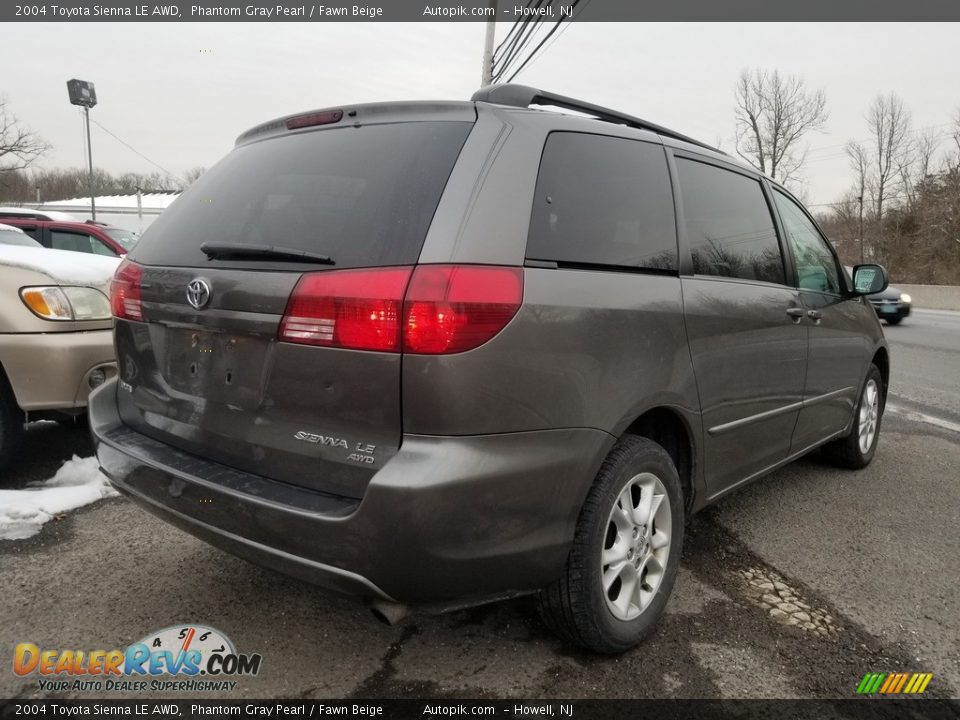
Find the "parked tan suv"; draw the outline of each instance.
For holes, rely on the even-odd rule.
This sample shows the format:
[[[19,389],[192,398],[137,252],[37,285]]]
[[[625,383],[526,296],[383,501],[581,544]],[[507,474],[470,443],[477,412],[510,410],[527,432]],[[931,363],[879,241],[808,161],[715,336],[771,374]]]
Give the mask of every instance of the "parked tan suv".
[[[14,457],[26,420],[78,415],[85,410],[89,391],[116,374],[109,300],[109,284],[120,259],[43,248],[0,245],[0,469]]]

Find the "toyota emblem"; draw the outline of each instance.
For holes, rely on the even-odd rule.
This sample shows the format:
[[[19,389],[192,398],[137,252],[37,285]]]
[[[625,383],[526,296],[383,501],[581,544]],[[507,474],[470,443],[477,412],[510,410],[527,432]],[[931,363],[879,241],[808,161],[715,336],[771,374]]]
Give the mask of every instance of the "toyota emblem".
[[[203,279],[198,278],[193,280],[188,284],[186,293],[189,304],[194,308],[199,310],[207,305],[210,299],[211,291],[209,284]]]

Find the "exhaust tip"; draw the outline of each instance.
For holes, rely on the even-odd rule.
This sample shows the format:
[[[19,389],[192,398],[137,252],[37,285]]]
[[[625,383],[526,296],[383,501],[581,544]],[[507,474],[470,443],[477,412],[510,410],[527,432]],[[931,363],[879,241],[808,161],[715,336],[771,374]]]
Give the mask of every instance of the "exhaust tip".
[[[370,607],[372,613],[377,619],[386,624],[392,626],[397,624],[411,613],[409,606],[383,601],[374,601]]]

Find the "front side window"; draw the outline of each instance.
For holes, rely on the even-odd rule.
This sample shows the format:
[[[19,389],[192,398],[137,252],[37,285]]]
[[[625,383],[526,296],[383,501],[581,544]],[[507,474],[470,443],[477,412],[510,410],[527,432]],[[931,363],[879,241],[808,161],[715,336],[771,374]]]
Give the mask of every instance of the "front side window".
[[[816,227],[800,207],[791,199],[776,189],[774,195],[776,204],[785,229],[785,233],[793,253],[797,271],[798,286],[803,289],[834,293],[840,293],[839,273],[834,256]]]
[[[545,144],[537,182],[526,253],[528,258],[573,264],[613,266],[676,271],[677,255],[674,207],[666,158],[662,146],[629,139],[569,132],[553,132]]]
[[[782,256],[772,216],[758,180],[708,164],[684,158],[677,158],[678,178],[682,197],[685,225],[695,273],[784,284],[785,280]]]

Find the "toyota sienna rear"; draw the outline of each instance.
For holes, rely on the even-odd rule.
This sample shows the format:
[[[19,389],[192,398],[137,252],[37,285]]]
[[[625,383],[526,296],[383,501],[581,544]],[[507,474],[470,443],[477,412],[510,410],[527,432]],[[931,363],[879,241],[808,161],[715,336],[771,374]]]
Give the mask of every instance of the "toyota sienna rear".
[[[889,372],[886,346],[875,315],[862,297],[887,283],[880,266],[858,266],[849,278],[808,213],[787,191],[715,150],[660,126],[585,103],[514,85],[483,89],[471,102],[386,103],[327,109],[268,122],[241,135],[235,148],[155,221],[115,274],[112,297],[119,376],[91,397],[91,424],[100,464],[115,486],[157,516],[229,552],[335,590],[363,597],[390,619],[412,608],[439,611],[537,592],[546,622],[570,641],[603,652],[625,651],[651,630],[673,586],[687,515],[740,485],[820,446],[843,466],[862,467],[874,457]],[[568,107],[593,118],[529,109],[535,104]]]

